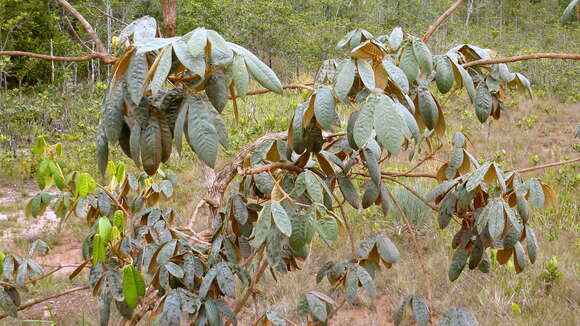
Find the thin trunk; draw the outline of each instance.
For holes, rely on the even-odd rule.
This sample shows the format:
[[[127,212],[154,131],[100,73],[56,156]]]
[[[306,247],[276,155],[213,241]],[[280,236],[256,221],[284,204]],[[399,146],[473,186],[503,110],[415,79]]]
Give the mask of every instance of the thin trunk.
[[[164,33],[163,31],[165,37],[172,37],[176,35],[176,14],[177,0],[160,0],[162,8],[164,20]]]

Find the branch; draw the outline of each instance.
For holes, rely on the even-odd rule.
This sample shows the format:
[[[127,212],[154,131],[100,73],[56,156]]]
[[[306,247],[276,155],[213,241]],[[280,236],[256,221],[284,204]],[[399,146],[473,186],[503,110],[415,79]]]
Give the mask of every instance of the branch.
[[[521,174],[543,169],[553,167],[579,162],[580,161],[580,157],[577,157],[577,158],[565,161],[556,162],[527,168],[522,169],[514,171]]]
[[[433,210],[437,212],[439,211],[439,208],[428,201],[416,191],[406,184],[400,181],[393,177],[385,176],[383,174],[382,178],[392,181],[402,186],[403,187],[412,194]]]
[[[306,89],[312,91],[314,87],[310,87],[315,84],[313,83],[308,83],[304,84],[293,84],[283,85],[282,89]],[[263,94],[271,92],[271,90],[267,89],[259,89],[261,90],[251,91],[246,94],[246,96],[247,96]],[[238,98],[241,96],[236,96],[234,97]],[[232,96],[230,96],[230,99],[232,99]]]
[[[432,283],[419,245],[417,239],[415,231],[412,227],[406,214],[399,204],[398,202],[391,192],[387,187],[386,189],[390,198],[397,208],[400,214],[403,218],[406,225],[411,235],[412,242],[420,263],[420,265],[427,287],[427,299],[429,307],[430,314],[429,315],[429,320],[431,320],[433,311],[434,313],[432,302]]]
[[[89,61],[93,59],[98,59],[102,60],[106,64],[111,64],[115,62],[116,58],[110,56],[110,55],[102,53],[92,53],[84,56],[74,57],[68,57],[54,56],[21,51],[0,51],[0,56],[4,55],[7,56],[22,56],[36,58],[44,60],[54,61],[69,62],[80,62]]]
[[[580,54],[572,54],[550,53],[537,53],[535,54],[525,55],[509,57],[488,59],[483,59],[469,62],[462,65],[465,68],[476,66],[487,65],[491,64],[506,63],[515,62],[519,61],[537,59],[552,59],[575,60],[580,60]]]
[[[252,277],[251,282],[246,291],[243,297],[238,300],[235,304],[233,311],[236,316],[240,312],[251,295],[254,291],[255,284],[257,284],[268,265],[268,261],[264,260],[261,266],[257,269]],[[229,320],[226,324],[226,326],[230,325]]]
[[[64,0],[57,0],[60,4],[76,18],[83,26],[86,31],[89,35],[92,40],[95,44],[97,52],[101,53],[106,54],[107,52],[106,48],[98,36],[93,28],[90,24],[68,1]]]
[[[300,173],[304,170],[303,169],[297,166],[293,165],[291,165],[279,162],[275,162],[277,163],[274,163],[258,167],[249,169],[242,171],[239,172],[240,175],[251,175],[273,170],[278,169],[283,169]]]
[[[24,310],[30,307],[35,305],[49,300],[52,299],[70,294],[76,292],[84,290],[89,289],[89,286],[81,286],[83,287],[78,287],[61,292],[56,294],[41,298],[37,299],[31,300],[24,304],[19,306],[17,309],[19,311]],[[8,317],[8,315],[3,314],[5,315],[0,315],[0,319],[2,319]]]
[[[423,42],[427,42],[431,36],[441,24],[442,24],[448,19],[450,15],[460,7],[464,1],[462,0],[458,0],[448,9],[429,27],[427,31],[422,38]]]

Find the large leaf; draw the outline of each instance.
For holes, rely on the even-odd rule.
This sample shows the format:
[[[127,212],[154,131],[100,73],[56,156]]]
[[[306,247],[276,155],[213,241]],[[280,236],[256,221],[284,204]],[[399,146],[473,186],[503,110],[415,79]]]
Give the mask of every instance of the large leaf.
[[[404,46],[403,50],[399,59],[399,66],[405,73],[407,77],[409,84],[413,83],[417,79],[419,72],[419,65],[416,58],[414,53],[412,44],[408,42],[408,44]]]
[[[425,43],[420,40],[413,40],[413,50],[419,66],[422,72],[429,76],[433,68],[433,63],[432,56],[429,49]]]
[[[375,88],[375,75],[372,67],[370,62],[368,60],[362,59],[357,59],[357,68],[359,75],[359,76],[366,88],[370,90],[376,89]]]
[[[427,88],[421,88],[418,93],[418,97],[419,111],[422,119],[428,129],[433,130],[436,126],[439,119],[439,114],[436,102],[431,94]]]
[[[339,186],[344,198],[349,202],[349,204],[355,208],[360,208],[360,200],[359,193],[350,179],[346,176],[341,174],[338,178],[338,182]]]
[[[335,219],[329,216],[325,216],[317,221],[316,227],[319,234],[324,240],[333,241],[337,239],[339,233],[338,226]]]
[[[411,303],[413,312],[415,319],[419,325],[424,326],[428,325],[430,317],[430,312],[428,306],[426,302],[422,297],[417,295],[413,295]]]
[[[477,326],[478,323],[473,313],[467,309],[462,307],[460,307],[451,309],[446,312],[439,318],[437,322],[437,326]]]
[[[138,104],[140,103],[144,93],[144,89],[143,85],[147,75],[148,69],[148,65],[147,60],[145,54],[134,54],[131,58],[129,65],[127,69],[125,80],[127,87],[128,92],[133,103]]]
[[[376,133],[378,142],[384,146],[392,155],[396,155],[399,153],[404,140],[402,129],[407,125],[402,119],[393,102],[387,95],[377,95],[377,101],[371,102],[375,104],[374,111],[374,126]]]
[[[343,60],[337,69],[335,77],[335,84],[334,88],[336,95],[341,101],[345,101],[352,87],[354,81],[356,68],[354,63],[352,59],[348,58],[348,59]]]
[[[271,201],[271,210],[274,221],[276,225],[280,232],[288,237],[290,237],[292,233],[292,225],[289,217],[286,211],[279,202],[275,201]]]
[[[203,162],[210,167],[214,168],[217,156],[219,137],[212,121],[212,118],[208,110],[207,105],[200,97],[193,98],[188,111],[188,135],[188,141],[193,150],[197,153]]]
[[[249,87],[249,75],[244,58],[241,56],[236,56],[233,61],[231,67],[233,78],[234,83],[237,95],[241,97],[245,97],[248,91]]]
[[[475,112],[478,119],[481,123],[485,123],[489,117],[491,113],[492,107],[492,96],[484,82],[478,84],[475,100]]]
[[[452,87],[455,81],[454,73],[453,71],[452,64],[447,56],[443,55],[444,56],[438,56],[435,61],[436,65],[436,84],[439,91],[444,94],[448,92]]]
[[[218,285],[221,291],[226,295],[230,297],[235,297],[235,282],[233,274],[229,268],[226,264],[222,262],[215,266],[218,268],[216,279],[217,278]]]
[[[398,250],[392,241],[388,237],[383,235],[379,235],[376,239],[376,243],[379,254],[382,260],[387,263],[391,264],[395,263],[398,259],[400,255]]]
[[[316,319],[323,322],[327,320],[327,315],[326,304],[317,297],[312,294],[306,294],[305,296],[309,307],[310,312],[311,312]]]
[[[6,314],[15,318],[17,317],[17,308],[13,300],[10,295],[6,292],[4,287],[0,285],[0,307]]]
[[[389,45],[391,49],[396,50],[400,47],[403,41],[403,37],[404,37],[402,28],[400,26],[396,26],[392,31],[389,37]]]
[[[271,213],[271,204],[269,203],[262,208],[257,222],[252,232],[253,239],[250,244],[255,248],[258,248],[265,240],[269,232],[272,218]]]
[[[202,80],[204,78],[206,69],[206,63],[204,53],[201,53],[195,56],[191,53],[186,42],[185,42],[183,38],[173,43],[173,48],[176,55],[178,59],[182,64],[184,66],[195,75],[199,76]]]
[[[187,41],[187,45],[189,49],[190,54],[195,57],[199,55],[204,53],[207,42],[207,31],[204,27],[199,27],[194,30],[190,33],[189,38]]]
[[[314,202],[323,203],[323,189],[318,178],[314,173],[310,171],[305,172],[305,183],[308,194]]]
[[[141,153],[141,159],[145,172],[149,175],[154,175],[156,172],[162,160],[163,154],[161,130],[159,119],[158,109],[154,108],[155,114],[151,114],[147,128],[142,131],[140,143]]]
[[[330,130],[332,129],[332,125],[334,125],[338,118],[335,109],[335,101],[332,92],[331,88],[328,86],[322,86],[316,89],[316,94],[314,102],[314,111],[317,122],[324,128]]]
[[[144,296],[145,292],[145,284],[143,279],[140,273],[135,268],[132,264],[124,267],[123,272],[123,293],[125,301],[130,308],[135,308],[137,304],[138,297]]]
[[[239,54],[243,55],[248,68],[254,79],[256,79],[261,85],[270,90],[281,95],[282,91],[282,85],[280,81],[274,72],[256,56],[246,49],[236,44],[232,43],[227,43],[233,50]]]
[[[172,65],[172,57],[173,49],[171,45],[167,45],[162,51],[161,56],[158,63],[154,74],[149,84],[149,88],[150,88],[154,96],[160,91],[164,82],[168,75]]]
[[[361,109],[354,123],[353,134],[352,136],[357,146],[360,147],[364,146],[370,138],[373,129],[374,121],[374,112],[375,108],[380,104],[380,100],[378,95],[371,95],[367,100]]]
[[[448,273],[449,281],[455,281],[459,276],[463,270],[466,264],[469,255],[469,251],[463,248],[459,247],[454,253]]]
[[[394,65],[390,60],[386,59],[382,61],[382,64],[389,77],[401,91],[406,94],[409,92],[409,81],[404,71],[400,68]]]

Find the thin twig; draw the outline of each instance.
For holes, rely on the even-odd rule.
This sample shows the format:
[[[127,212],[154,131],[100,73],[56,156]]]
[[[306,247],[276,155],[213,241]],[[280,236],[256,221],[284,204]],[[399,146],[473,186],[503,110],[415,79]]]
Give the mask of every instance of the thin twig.
[[[420,200],[426,205],[436,212],[439,211],[439,208],[428,201],[417,192],[409,186],[393,177],[387,176],[382,176],[382,178],[384,178],[394,182],[400,185]]]
[[[580,54],[574,54],[552,53],[537,53],[535,54],[525,55],[509,57],[486,59],[477,60],[465,63],[462,66],[465,68],[484,65],[503,63],[507,63],[527,60],[540,59],[552,59],[575,60],[580,60]]]
[[[423,42],[427,42],[431,36],[437,29],[440,25],[444,23],[454,11],[455,11],[461,6],[464,1],[462,0],[458,0],[448,9],[429,27],[427,31],[422,38]]]
[[[340,201],[334,192],[330,192],[334,198],[339,204],[340,211],[342,216],[350,239],[352,255],[354,256],[356,252],[356,239],[354,233],[354,231],[351,226],[343,204],[340,203]]]
[[[416,234],[414,230],[411,226],[409,219],[404,211],[396,199],[388,188],[386,188],[389,196],[397,208],[400,214],[403,218],[406,225],[411,235],[412,243],[418,257],[419,261],[422,271],[427,287],[427,299],[429,307],[430,315],[430,321],[433,312],[432,297],[432,283],[429,275],[427,269],[420,247],[417,240]]]
[[[41,298],[28,301],[28,302],[21,305],[16,309],[19,311],[24,310],[30,307],[35,305],[49,300],[52,299],[70,294],[76,292],[84,290],[89,289],[89,286],[83,286],[81,287],[76,287],[56,294]],[[0,319],[2,319],[8,317],[7,315],[0,315]]]
[[[314,84],[312,83],[308,83],[304,84],[293,84],[283,85],[282,88],[285,89],[306,89],[312,91],[313,89],[314,88],[310,86]],[[246,96],[247,96],[263,94],[271,92],[271,90],[267,89],[259,89],[261,90],[251,91],[246,94]],[[229,99],[238,98],[241,96],[236,95],[234,96],[230,96]]]
[[[97,52],[103,53],[107,53],[106,48],[103,43],[98,36],[96,32],[89,22],[75,9],[68,1],[64,0],[56,0],[79,21],[89,35],[89,36],[95,44]]]
[[[559,166],[573,163],[578,162],[580,161],[580,157],[577,157],[577,158],[569,160],[551,163],[546,164],[527,168],[521,169],[514,171],[521,174],[530,172],[543,169]]]
[[[254,288],[269,264],[266,258],[262,263],[260,267],[256,270],[252,277],[251,282],[245,292],[242,298],[241,298],[235,303],[233,311],[237,315],[242,309],[247,301],[250,297],[254,291]],[[229,320],[226,322],[226,326],[228,326],[231,324]]]
[[[287,164],[280,162],[276,162],[270,164],[249,169],[240,171],[239,175],[251,175],[273,170],[278,169],[282,169],[291,171],[299,173],[303,171],[303,169],[298,166]]]

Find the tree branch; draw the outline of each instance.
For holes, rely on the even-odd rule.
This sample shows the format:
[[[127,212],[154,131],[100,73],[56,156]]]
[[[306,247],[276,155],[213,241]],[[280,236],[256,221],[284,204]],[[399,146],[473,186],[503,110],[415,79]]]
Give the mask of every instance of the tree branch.
[[[297,166],[293,165],[286,164],[281,162],[277,162],[275,163],[274,163],[258,167],[240,171],[239,175],[251,175],[273,170],[278,169],[283,169],[296,172],[299,173],[303,171],[303,169]]]
[[[84,56],[74,57],[68,57],[54,56],[21,51],[0,51],[0,56],[4,55],[7,56],[22,56],[36,58],[44,60],[54,61],[69,62],[80,62],[89,61],[93,59],[98,59],[102,60],[106,64],[111,64],[115,62],[116,58],[112,57],[107,54],[99,53],[92,53]]]
[[[303,84],[293,84],[283,85],[282,89],[306,89],[312,91],[314,87],[310,87],[315,84],[313,83],[307,83]],[[271,92],[270,90],[266,89],[259,89],[261,90],[251,91],[246,94],[246,96],[257,95],[263,94]],[[241,97],[236,95],[235,97],[237,98]],[[230,96],[230,99],[232,99],[232,96]]]
[[[527,60],[540,59],[552,59],[575,60],[580,60],[580,54],[572,54],[550,53],[537,53],[535,54],[525,55],[509,57],[488,59],[483,59],[469,62],[462,65],[465,68],[484,65],[503,63],[507,63]]]
[[[21,305],[16,309],[19,311],[24,310],[30,307],[35,305],[49,300],[52,299],[70,294],[76,292],[84,290],[89,289],[89,286],[83,286],[81,287],[76,287],[56,294],[41,298],[28,301],[27,303]],[[7,315],[3,314],[4,315],[0,315],[0,319],[2,319],[8,317]]]
[[[527,168],[516,170],[515,172],[522,174],[534,171],[548,168],[553,167],[569,164],[577,162],[580,162],[580,157],[577,157],[577,158],[565,161],[556,162]]]
[[[76,18],[83,26],[86,31],[89,35],[92,40],[95,44],[97,52],[105,54],[108,52],[106,48],[91,25],[68,1],[64,0],[57,0],[60,4]]]
[[[461,6],[464,1],[462,0],[458,0],[448,9],[429,27],[427,31],[422,38],[423,42],[427,42],[431,36],[437,29],[440,25],[444,23],[454,11],[455,11]]]

